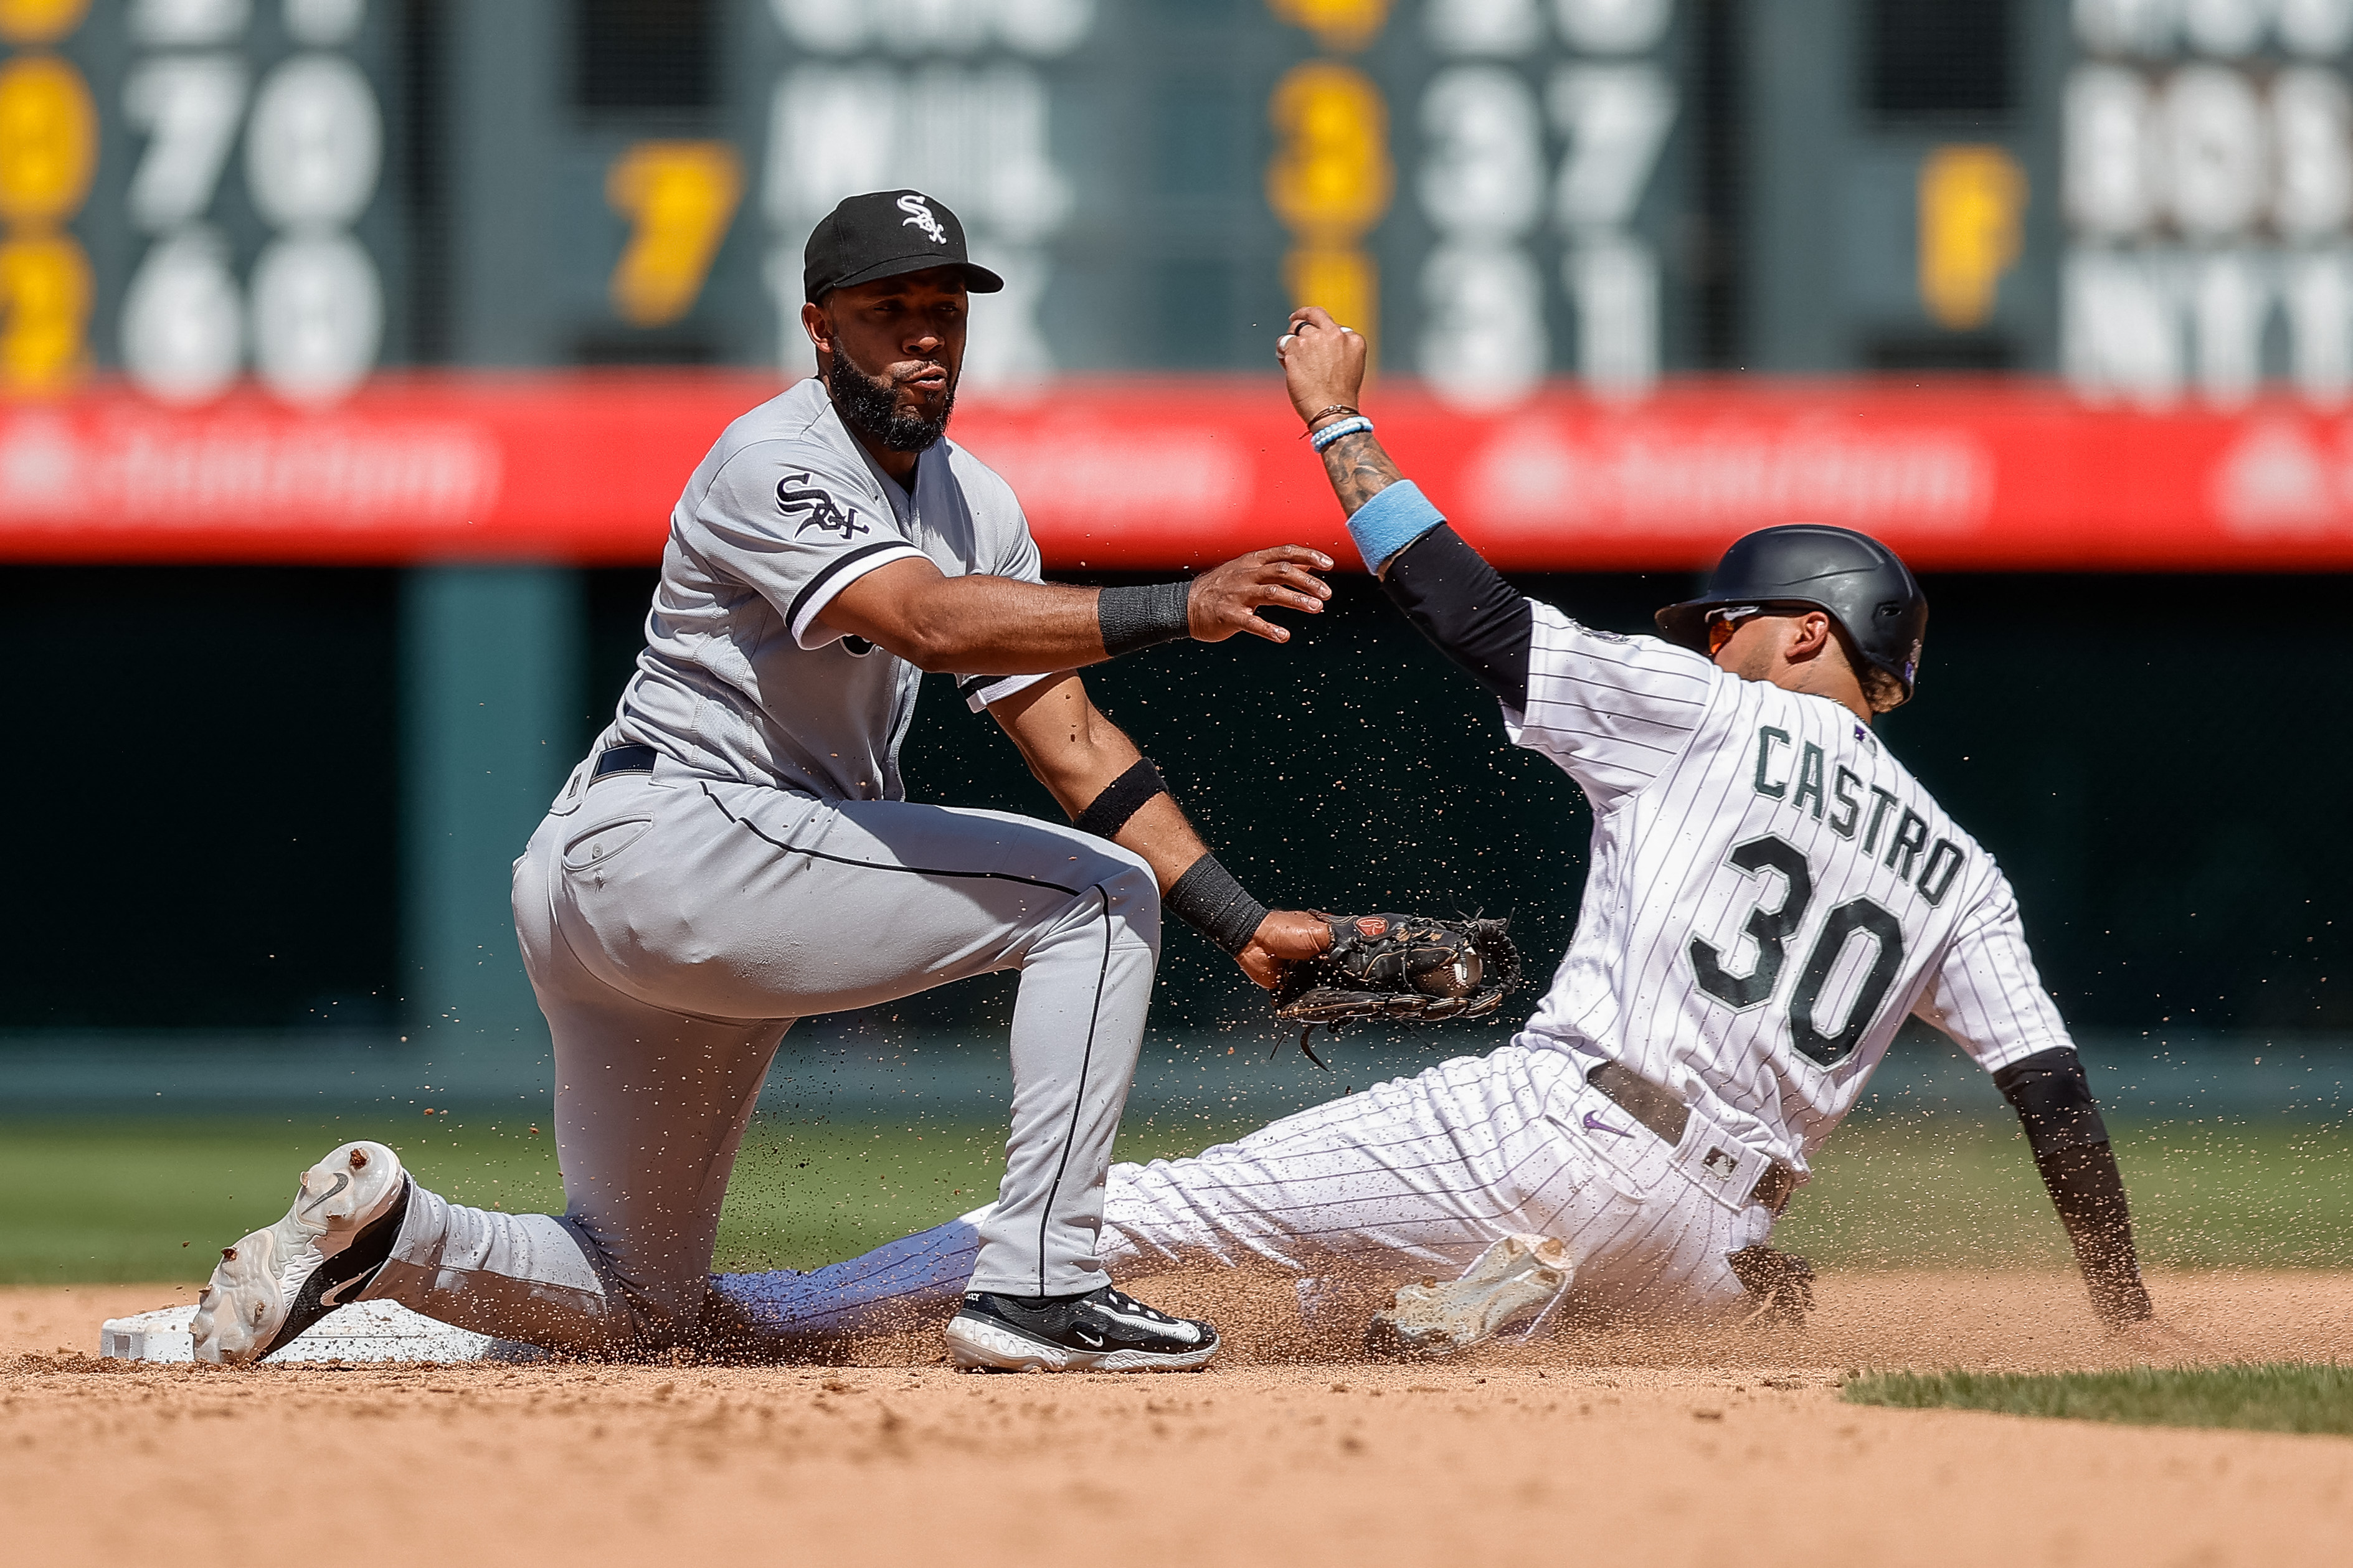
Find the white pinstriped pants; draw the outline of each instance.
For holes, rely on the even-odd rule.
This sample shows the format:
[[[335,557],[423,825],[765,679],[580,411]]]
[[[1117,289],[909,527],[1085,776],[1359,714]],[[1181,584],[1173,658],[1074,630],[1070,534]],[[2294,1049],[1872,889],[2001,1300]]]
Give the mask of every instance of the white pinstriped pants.
[[[1562,1240],[1577,1268],[1570,1300],[1614,1313],[1708,1319],[1739,1308],[1746,1297],[1725,1255],[1767,1239],[1775,1216],[1762,1205],[1727,1206],[1675,1163],[1673,1149],[1584,1083],[1581,1060],[1563,1051],[1512,1044],[1482,1058],[1462,1058],[1280,1120],[1240,1140],[1184,1159],[1113,1166],[1108,1184],[1103,1252],[1116,1271],[1160,1263],[1268,1264],[1311,1278],[1330,1274],[1381,1289],[1434,1271],[1455,1274],[1503,1236],[1525,1232]],[[1586,1131],[1586,1112],[1625,1135]]]

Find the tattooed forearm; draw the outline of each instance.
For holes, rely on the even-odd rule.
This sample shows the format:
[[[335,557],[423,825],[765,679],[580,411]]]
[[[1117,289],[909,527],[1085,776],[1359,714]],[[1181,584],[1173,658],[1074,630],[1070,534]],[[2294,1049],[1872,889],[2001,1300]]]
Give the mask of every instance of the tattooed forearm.
[[[1331,483],[1346,514],[1352,515],[1381,489],[1402,479],[1402,474],[1369,431],[1341,437],[1322,454]]]

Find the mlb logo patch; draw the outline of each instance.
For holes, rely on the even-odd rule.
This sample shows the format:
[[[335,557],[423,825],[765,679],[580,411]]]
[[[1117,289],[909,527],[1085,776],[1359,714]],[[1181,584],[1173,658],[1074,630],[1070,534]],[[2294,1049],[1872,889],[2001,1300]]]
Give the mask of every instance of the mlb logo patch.
[[[1739,1168],[1738,1157],[1712,1146],[1702,1161],[1703,1169],[1719,1180],[1728,1178],[1736,1173]]]

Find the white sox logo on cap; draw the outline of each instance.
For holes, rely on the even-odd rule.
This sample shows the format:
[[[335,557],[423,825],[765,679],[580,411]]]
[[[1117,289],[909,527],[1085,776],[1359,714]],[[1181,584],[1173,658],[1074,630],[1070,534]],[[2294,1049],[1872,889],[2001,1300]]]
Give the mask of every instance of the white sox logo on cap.
[[[804,253],[803,286],[812,303],[834,288],[872,282],[946,266],[955,268],[969,291],[987,294],[1003,289],[1005,280],[996,273],[969,260],[961,226],[953,210],[939,200],[915,189],[868,193],[847,197],[813,229]]]
[[[911,194],[899,196],[896,205],[899,209],[910,215],[902,225],[920,227],[935,244],[945,246],[948,242],[947,235],[936,217],[921,195]]]

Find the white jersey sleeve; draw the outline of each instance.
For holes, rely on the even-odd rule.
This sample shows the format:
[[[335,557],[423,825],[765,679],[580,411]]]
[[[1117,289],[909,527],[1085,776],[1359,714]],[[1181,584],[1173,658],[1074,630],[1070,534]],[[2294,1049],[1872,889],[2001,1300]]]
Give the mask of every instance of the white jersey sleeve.
[[[1915,1015],[1947,1034],[1988,1073],[1994,1072],[2041,1051],[2068,1047],[2073,1043],[2054,1002],[2042,985],[2026,942],[2014,895],[2007,879],[1997,872],[1975,912],[1957,929],[1938,969],[1913,1008]]]
[[[888,507],[878,507],[861,479],[811,460],[808,444],[768,441],[751,443],[727,458],[693,510],[693,548],[769,601],[798,647],[814,650],[842,636],[821,622],[822,611],[844,588],[872,571],[905,559],[927,559],[923,551],[905,537]]]
[[[1504,710],[1505,723],[1514,743],[1540,752],[1566,769],[1583,789],[1597,813],[1607,810],[1664,773],[1684,752],[1715,700],[1721,683],[1730,679],[1702,656],[1650,637],[1629,637],[1586,628],[1546,604],[1532,601],[1527,708],[1521,713]]]

